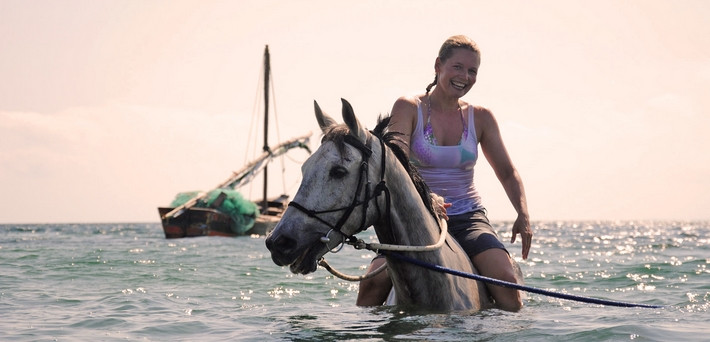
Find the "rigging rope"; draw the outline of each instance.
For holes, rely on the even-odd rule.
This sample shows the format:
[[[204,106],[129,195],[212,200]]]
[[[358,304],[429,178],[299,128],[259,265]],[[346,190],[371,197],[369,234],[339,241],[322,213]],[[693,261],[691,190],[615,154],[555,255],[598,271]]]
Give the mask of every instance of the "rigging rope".
[[[252,149],[251,145],[252,141],[256,141],[255,132],[254,132],[258,126],[259,118],[259,112],[261,112],[260,102],[262,91],[258,85],[263,83],[263,79],[261,75],[263,75],[264,71],[264,65],[262,64],[257,81],[256,94],[255,92],[252,113],[250,119],[248,132],[246,141],[244,161],[245,164],[256,155],[255,148],[256,150],[256,146]]]
[[[256,141],[257,135],[256,131],[260,122],[262,121],[260,116],[258,113],[262,112],[261,108],[263,88],[258,85],[263,84],[264,64],[262,63],[258,74],[256,91],[254,96],[254,100],[248,130],[245,148],[244,163],[245,164],[255,156],[257,155],[257,146]],[[249,185],[247,198],[252,198],[253,184],[250,182]],[[254,146],[252,148],[252,142],[254,142]]]
[[[259,147],[257,140],[259,136],[259,126],[266,121],[264,117],[267,106],[271,105],[274,121],[269,127],[275,127],[276,141],[281,141],[280,129],[276,104],[275,85],[271,64],[269,62],[268,77],[268,90],[266,90],[264,86],[266,66],[263,62],[258,74],[256,92],[254,96],[253,108],[248,128],[248,132],[246,141],[244,162],[245,164],[250,160],[264,151],[266,146]],[[285,193],[287,188],[285,176],[286,171],[285,160],[285,156],[283,153],[280,158],[281,164],[281,173],[282,193]],[[253,189],[253,183],[250,184],[247,197],[251,197]],[[270,95],[268,104],[264,103],[264,98]],[[265,91],[269,91],[269,94],[264,94]]]
[[[275,83],[272,71],[272,67],[270,67],[269,72],[270,85],[271,91],[271,95],[273,107],[274,121],[274,126],[276,131],[276,135],[277,141],[281,141],[280,134],[278,113],[276,103],[277,103],[275,89]],[[281,173],[282,189],[285,193],[287,187],[285,177],[286,167],[285,169],[284,155],[282,155],[280,159],[281,163]]]

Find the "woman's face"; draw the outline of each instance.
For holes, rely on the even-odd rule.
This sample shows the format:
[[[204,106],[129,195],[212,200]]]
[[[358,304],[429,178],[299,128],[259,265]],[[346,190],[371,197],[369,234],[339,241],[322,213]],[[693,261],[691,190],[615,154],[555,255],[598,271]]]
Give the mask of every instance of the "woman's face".
[[[477,73],[480,65],[480,56],[476,53],[467,49],[461,48],[453,49],[453,54],[443,64],[440,59],[437,59],[435,70],[439,74],[437,86],[442,88],[448,93],[460,97],[466,94],[476,82]]]

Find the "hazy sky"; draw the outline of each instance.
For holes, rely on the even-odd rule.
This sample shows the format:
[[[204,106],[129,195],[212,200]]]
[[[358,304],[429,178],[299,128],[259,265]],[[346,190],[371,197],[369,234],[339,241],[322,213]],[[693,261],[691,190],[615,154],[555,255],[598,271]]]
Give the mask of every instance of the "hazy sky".
[[[397,96],[420,94],[433,78],[433,64],[440,45],[449,35],[465,34],[476,40],[483,52],[478,82],[464,100],[488,107],[497,115],[506,145],[524,181],[532,220],[581,219],[710,219],[710,20],[710,1],[416,1],[172,1],[48,1],[0,0],[0,223],[127,222],[158,222],[157,206],[168,205],[179,191],[210,190],[249,160],[247,146],[249,121],[255,111],[264,45],[270,45],[279,131],[272,130],[272,143],[312,131],[314,149],[320,141],[311,103],[315,98],[324,110],[340,119],[340,97],[350,100],[362,123],[373,128],[378,114],[388,113]],[[492,220],[514,220],[514,210],[484,159],[480,159],[476,180]],[[303,152],[287,160],[285,181],[274,180],[273,193],[296,192]],[[257,199],[260,187],[256,187],[245,195]],[[271,169],[282,170],[279,162]]]

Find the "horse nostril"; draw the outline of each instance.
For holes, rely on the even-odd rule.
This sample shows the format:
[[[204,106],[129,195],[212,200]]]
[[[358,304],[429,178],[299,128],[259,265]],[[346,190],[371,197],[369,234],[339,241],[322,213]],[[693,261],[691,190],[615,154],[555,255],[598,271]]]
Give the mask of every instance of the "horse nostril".
[[[282,251],[287,251],[291,249],[296,246],[296,240],[285,236],[280,235],[276,237],[272,236],[266,239],[266,245],[268,250],[273,251],[274,249]]]

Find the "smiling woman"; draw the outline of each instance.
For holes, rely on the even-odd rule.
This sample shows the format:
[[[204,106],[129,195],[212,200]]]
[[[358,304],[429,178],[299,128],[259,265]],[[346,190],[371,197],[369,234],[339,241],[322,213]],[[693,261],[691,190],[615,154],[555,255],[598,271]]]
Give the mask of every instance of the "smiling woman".
[[[391,130],[401,134],[401,148],[408,153],[432,192],[444,198],[452,234],[462,246],[472,261],[475,267],[482,275],[514,283],[521,281],[516,274],[513,260],[491,226],[479,194],[474,184],[474,166],[477,162],[479,145],[502,185],[518,215],[513,225],[511,244],[520,235],[522,242],[522,257],[527,258],[530,248],[532,236],[525,194],[521,178],[513,164],[504,145],[497,123],[491,111],[485,108],[473,105],[461,100],[476,82],[481,59],[481,53],[476,43],[466,36],[459,35],[448,38],[441,47],[434,64],[435,74],[434,82],[428,85],[425,94],[412,97],[402,97],[395,102],[391,114]],[[391,285],[385,273],[362,282],[358,300],[359,305],[379,305],[384,301]],[[488,289],[497,306],[505,310],[516,311],[522,307],[521,295],[518,290],[489,285]],[[383,262],[382,258],[375,258],[369,270],[377,270]]]

